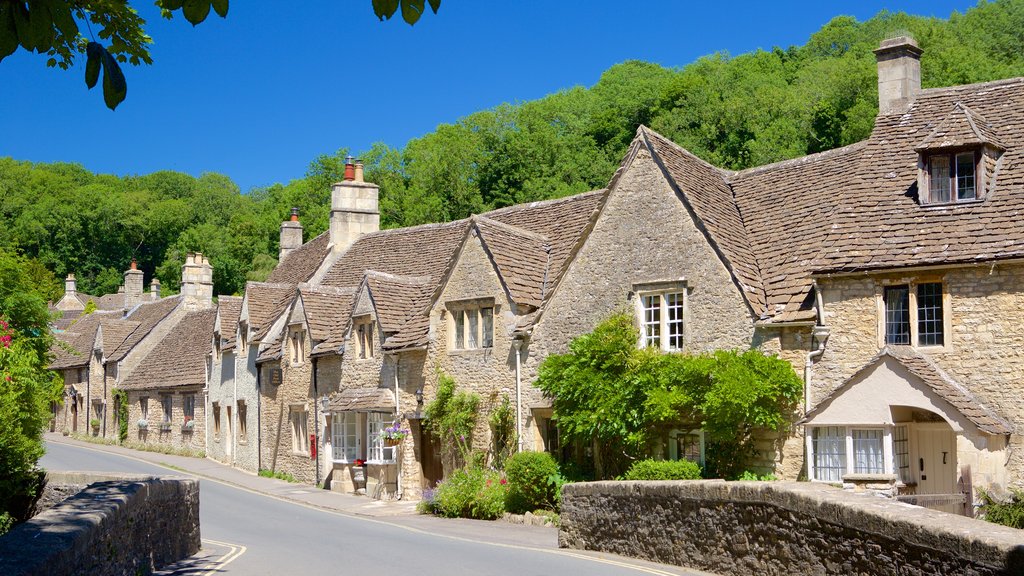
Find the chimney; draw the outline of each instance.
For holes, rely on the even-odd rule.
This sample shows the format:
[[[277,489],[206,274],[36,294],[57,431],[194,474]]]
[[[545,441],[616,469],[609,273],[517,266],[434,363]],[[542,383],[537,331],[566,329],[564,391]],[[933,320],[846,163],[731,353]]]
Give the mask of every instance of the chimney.
[[[143,288],[143,272],[137,268],[137,261],[133,258],[128,269],[124,274],[124,279],[125,295],[124,306],[126,310],[133,308],[138,304],[142,302],[144,289]]]
[[[186,308],[193,309],[205,309],[212,308],[213,283],[212,278],[212,267],[202,253],[187,253],[185,264],[182,267],[181,294],[184,298]]]
[[[76,287],[77,283],[74,274],[69,273],[65,281],[65,297],[75,298],[77,290]]]
[[[920,61],[922,51],[910,36],[900,36],[882,41],[879,48],[874,51],[877,61],[879,105],[879,114],[903,113],[908,109],[917,93],[921,90]]]
[[[150,298],[151,301],[156,301],[160,299],[161,295],[161,283],[157,278],[153,278],[151,283]]]
[[[299,220],[299,208],[293,207],[291,211],[291,215],[289,220],[282,222],[280,230],[279,255],[279,262],[283,261],[288,254],[302,245],[302,236],[303,228]]]
[[[344,181],[332,185],[330,227],[330,240],[333,252],[341,253],[354,243],[361,235],[378,231],[380,219],[378,205],[379,189],[377,185],[363,181],[362,163],[349,156],[346,160]]]

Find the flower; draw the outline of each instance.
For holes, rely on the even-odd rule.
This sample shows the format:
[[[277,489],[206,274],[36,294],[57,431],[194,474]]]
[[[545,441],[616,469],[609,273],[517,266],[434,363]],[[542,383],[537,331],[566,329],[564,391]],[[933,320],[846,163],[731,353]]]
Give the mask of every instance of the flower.
[[[358,467],[364,466],[365,464],[365,460],[361,459],[357,459],[354,461],[354,465]]]
[[[500,483],[502,485],[506,485],[507,483],[507,479],[505,478],[501,478]]]

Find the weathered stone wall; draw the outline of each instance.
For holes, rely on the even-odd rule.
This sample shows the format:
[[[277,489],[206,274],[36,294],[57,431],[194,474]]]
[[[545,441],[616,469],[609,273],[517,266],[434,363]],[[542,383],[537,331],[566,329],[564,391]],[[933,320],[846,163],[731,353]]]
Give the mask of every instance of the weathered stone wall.
[[[47,481],[60,485],[89,485],[86,489],[13,529],[0,539],[0,573],[12,576],[44,575],[48,576],[81,575],[99,576],[146,573],[194,554],[200,550],[199,480],[186,478],[127,475],[108,476],[88,473],[51,474]]]
[[[287,326],[279,337],[285,339],[281,360],[266,362],[260,365],[263,372],[260,403],[262,466],[267,469],[290,474],[298,481],[308,484],[316,484],[315,463],[308,450],[295,450],[296,445],[309,446],[309,435],[314,434],[314,405],[315,399],[312,383],[312,364],[308,355],[311,346],[308,330],[303,330],[304,349],[307,353],[301,362],[293,364],[290,360],[287,344],[288,332]],[[305,411],[306,427],[302,444],[295,441],[290,417],[293,407]],[[270,383],[267,371],[272,368],[281,368],[282,380],[278,387]]]
[[[233,451],[232,438],[228,435],[227,416],[227,406],[232,407],[232,414],[234,418],[234,387],[235,355],[233,350],[221,351],[216,346],[206,398],[206,412],[208,420],[206,428],[206,453],[207,457],[216,461],[227,464],[232,464]],[[216,431],[215,416],[215,407],[220,412],[220,432]]]
[[[236,394],[233,415],[235,419],[232,429],[237,438],[234,447],[234,466],[246,471],[257,472],[259,467],[259,458],[258,447],[260,443],[259,432],[259,412],[260,400],[257,388],[255,360],[258,352],[257,345],[252,345],[241,351],[236,343],[235,380],[231,394]],[[238,411],[238,401],[245,403],[245,438],[241,436],[241,415]],[[226,434],[226,403],[221,406],[221,419],[222,435]]]
[[[197,452],[205,451],[205,430],[206,422],[204,396],[202,389],[193,388],[164,390],[129,390],[127,394],[128,402],[128,440],[137,442],[156,445],[169,445]],[[191,429],[185,428],[184,399],[186,395],[194,395],[194,422]],[[164,426],[164,411],[162,401],[163,396],[170,396],[172,405],[169,427]],[[147,428],[139,428],[138,423],[143,417],[141,402],[142,397],[148,397]]]
[[[861,575],[1024,575],[1024,531],[916,507],[872,496],[860,495],[816,483],[695,481],[691,482],[599,482],[566,485],[563,492],[559,543],[560,547],[601,551],[726,574]]]
[[[824,355],[814,368],[812,383],[812,398],[814,405],[866,364],[879,350],[883,342],[884,329],[880,322],[880,304],[884,283],[942,281],[948,302],[950,332],[943,347],[919,348],[981,402],[1010,420],[1016,429],[1024,428],[1024,395],[1019,376],[1024,370],[1024,339],[1020,327],[1024,322],[1024,266],[1017,264],[999,264],[914,274],[910,273],[828,278],[818,282],[823,291],[826,324],[833,327]],[[1024,487],[1024,437],[1015,434],[1010,437],[1009,460],[1006,464],[1010,486]]]

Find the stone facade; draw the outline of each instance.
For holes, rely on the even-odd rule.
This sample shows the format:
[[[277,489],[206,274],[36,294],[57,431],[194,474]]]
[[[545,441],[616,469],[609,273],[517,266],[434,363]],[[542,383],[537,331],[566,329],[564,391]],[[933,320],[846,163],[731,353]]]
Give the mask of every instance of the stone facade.
[[[724,574],[863,575],[924,575],[945,574],[996,575],[1024,574],[1024,531],[910,506],[887,499],[855,494],[815,483],[691,481],[685,482],[604,482],[568,484],[563,491],[559,540],[560,547],[606,552]]]
[[[128,439],[137,443],[156,445],[167,445],[197,453],[204,453],[206,448],[206,420],[203,391],[197,388],[176,390],[128,390]],[[188,426],[184,411],[186,398],[191,398],[194,406],[192,424]],[[165,399],[170,401],[170,412],[165,411]],[[146,426],[140,426],[140,420],[146,420]]]
[[[311,457],[310,436],[314,434],[314,415],[316,396],[313,389],[312,366],[308,352],[312,347],[308,331],[303,324],[288,324],[278,337],[284,339],[287,345],[291,330],[300,329],[305,352],[298,362],[293,362],[286,347],[280,359],[266,362],[259,365],[262,374],[260,392],[260,430],[262,467],[269,470],[289,473],[302,483],[316,484],[315,460]],[[281,371],[281,384],[275,384],[269,372],[275,369]],[[297,423],[294,418],[301,418]]]

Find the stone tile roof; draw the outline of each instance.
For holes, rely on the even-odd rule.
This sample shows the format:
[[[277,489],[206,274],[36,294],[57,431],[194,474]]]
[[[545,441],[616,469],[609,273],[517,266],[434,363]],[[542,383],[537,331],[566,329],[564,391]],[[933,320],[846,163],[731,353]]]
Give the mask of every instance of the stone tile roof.
[[[430,319],[428,315],[417,315],[411,317],[400,327],[396,333],[386,338],[382,345],[382,349],[389,350],[399,350],[415,348],[426,346],[429,342]]]
[[[378,321],[383,332],[388,333],[398,332],[411,316],[426,314],[430,299],[436,286],[430,277],[413,277],[397,276],[369,270],[366,275],[366,284],[375,309]]]
[[[133,322],[137,322],[138,326],[131,332],[117,348],[108,353],[108,361],[120,361],[168,315],[182,302],[181,296],[174,296],[151,302],[145,302],[135,307],[125,319]]]
[[[217,313],[220,324],[220,335],[223,341],[222,350],[233,350],[236,343],[237,331],[238,323],[242,306],[243,297],[231,296],[220,296],[218,299]]]
[[[480,239],[493,262],[512,300],[520,305],[527,305],[536,308],[540,306],[549,265],[548,253],[551,247],[550,240],[545,236],[481,216],[475,216],[473,221]]]
[[[314,287],[302,286],[299,290],[307,323],[314,346],[311,352],[312,356],[337,352],[344,343],[344,335],[349,323],[355,290],[350,288],[339,288],[319,286]]]
[[[920,143],[914,148],[919,151],[961,147],[975,145],[988,144],[1003,150],[1006,149],[988,121],[972,111],[961,103],[957,101],[952,112]]]
[[[94,346],[97,330],[102,322],[114,322],[121,318],[121,313],[108,311],[98,311],[87,315],[82,315],[69,325],[65,331],[55,334],[54,342],[50,350],[54,358],[49,367],[55,370],[60,370],[88,366]]]
[[[670,181],[680,193],[684,202],[697,218],[697,223],[732,273],[751,309],[760,316],[765,310],[765,290],[751,241],[727,180],[728,173],[709,164],[667,139],[642,125],[638,130],[638,137],[644,140]]]
[[[83,310],[65,310],[63,311],[50,307],[51,314],[54,314],[54,318],[51,322],[51,326],[54,331],[58,332],[67,330],[83,313]]]
[[[331,396],[329,406],[329,412],[354,411],[372,411],[393,412],[396,406],[394,392],[387,388],[346,388]]]
[[[282,333],[278,333],[262,342],[261,341],[259,352],[255,361],[257,364],[280,359],[283,354],[283,342],[286,335]]]
[[[245,299],[248,309],[248,324],[253,333],[253,341],[260,341],[266,336],[275,321],[289,306],[297,293],[295,284],[279,283],[247,282]]]
[[[807,422],[817,414],[829,401],[842,393],[850,384],[875,366],[886,357],[893,359],[919,378],[939,396],[983,431],[992,434],[1012,434],[1013,428],[1005,418],[981,404],[966,388],[957,382],[931,360],[908,346],[887,346],[818,404],[816,408],[810,411],[801,422]]]
[[[285,283],[296,284],[306,282],[314,275],[330,252],[329,241],[330,241],[329,232],[324,232],[287,255],[274,269],[267,279],[267,283]]]
[[[122,345],[129,335],[133,333],[142,323],[130,320],[117,320],[115,321],[106,321],[102,322],[99,329],[102,336],[102,346],[105,353],[111,351],[115,350]]]
[[[187,386],[205,386],[207,358],[212,349],[212,334],[217,312],[213,309],[188,312],[174,329],[158,343],[121,385],[125,389],[160,389]]]
[[[991,261],[1024,256],[1024,227],[1020,224],[1024,203],[1024,77],[1009,80],[921,91],[907,113],[879,116],[871,137],[865,144],[858,170],[859,178],[840,192],[844,202],[835,217],[822,251],[811,265],[819,273],[862,271],[915,266]],[[995,180],[985,201],[929,206],[919,204],[917,191],[918,155],[915,148],[925,141],[950,118],[952,111],[954,118],[963,111],[963,125],[973,123],[979,137],[997,139],[1006,150],[994,168]]]

